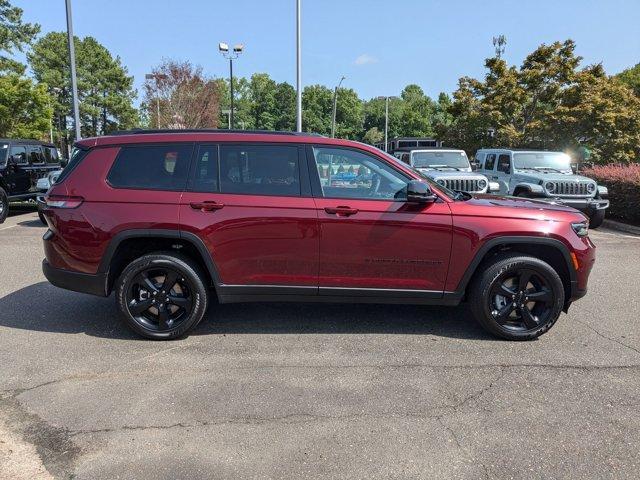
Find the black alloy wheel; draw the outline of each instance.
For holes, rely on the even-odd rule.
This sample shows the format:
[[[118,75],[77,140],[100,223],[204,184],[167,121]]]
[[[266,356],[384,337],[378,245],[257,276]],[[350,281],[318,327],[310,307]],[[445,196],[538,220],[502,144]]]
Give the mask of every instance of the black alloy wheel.
[[[127,306],[134,319],[144,328],[160,332],[165,332],[176,328],[190,315],[193,303],[191,292],[192,288],[180,273],[170,268],[158,268],[152,267],[138,273],[133,279],[127,292]]]
[[[555,294],[542,274],[530,269],[524,268],[514,272],[508,272],[494,281],[489,299],[491,314],[497,322],[504,328],[524,332],[535,329],[548,322],[554,310],[555,300]]]

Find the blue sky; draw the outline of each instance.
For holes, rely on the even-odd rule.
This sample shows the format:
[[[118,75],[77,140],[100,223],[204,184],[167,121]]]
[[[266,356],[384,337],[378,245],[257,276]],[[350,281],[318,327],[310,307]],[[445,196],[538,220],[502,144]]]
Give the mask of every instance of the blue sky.
[[[494,35],[505,34],[508,41],[505,57],[510,63],[520,64],[524,56],[540,44],[571,38],[577,42],[577,53],[585,58],[584,64],[602,62],[607,72],[613,74],[640,62],[640,0],[519,0],[450,0],[303,0],[303,85],[320,83],[332,87],[345,74],[344,86],[354,88],[363,99],[379,95],[397,95],[408,83],[417,83],[431,96],[455,90],[458,78],[465,75],[478,77],[483,75],[483,60],[493,52],[491,40]],[[217,42],[244,43],[246,51],[234,65],[234,74],[245,76],[258,72],[267,72],[276,80],[295,84],[295,0],[73,0],[75,35],[95,37],[114,54],[119,55],[139,87],[146,73],[163,58],[186,59],[203,66],[207,74],[219,77],[228,75],[228,66],[217,51]],[[14,4],[23,8],[25,20],[41,23],[43,32],[66,29],[64,0],[13,0]]]

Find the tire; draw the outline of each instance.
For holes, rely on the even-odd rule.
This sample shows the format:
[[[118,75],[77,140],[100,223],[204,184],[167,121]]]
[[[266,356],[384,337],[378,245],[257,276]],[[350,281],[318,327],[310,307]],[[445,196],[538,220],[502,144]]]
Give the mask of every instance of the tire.
[[[115,287],[117,305],[127,326],[143,337],[156,340],[169,340],[179,338],[198,325],[205,315],[209,301],[209,290],[207,286],[206,277],[198,265],[188,257],[170,252],[159,252],[145,255],[131,262],[117,279]]]
[[[0,224],[4,223],[8,215],[9,210],[9,206],[8,197],[5,190],[4,189],[0,187]]]
[[[483,328],[494,336],[510,340],[531,340],[547,332],[556,323],[564,304],[564,286],[557,272],[547,263],[539,259],[521,254],[511,253],[497,256],[479,267],[477,275],[471,285],[469,293],[469,301],[473,315]],[[526,282],[524,290],[517,283]]]
[[[592,229],[596,229],[601,226],[605,218],[605,210],[603,209],[601,210],[596,210],[593,214],[589,216],[589,227]]]

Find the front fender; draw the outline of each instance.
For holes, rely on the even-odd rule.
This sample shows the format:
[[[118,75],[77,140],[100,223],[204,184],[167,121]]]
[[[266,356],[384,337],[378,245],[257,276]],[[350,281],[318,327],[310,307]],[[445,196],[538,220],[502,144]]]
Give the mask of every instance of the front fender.
[[[521,182],[516,184],[512,192],[520,191],[525,190],[530,196],[535,197],[542,197],[546,196],[545,191],[542,185],[537,184],[533,183]]]

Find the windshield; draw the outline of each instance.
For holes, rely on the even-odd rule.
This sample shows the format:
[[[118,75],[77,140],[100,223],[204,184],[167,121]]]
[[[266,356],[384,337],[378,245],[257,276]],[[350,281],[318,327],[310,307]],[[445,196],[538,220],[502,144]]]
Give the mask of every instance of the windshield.
[[[465,152],[456,152],[414,151],[411,157],[412,165],[416,168],[429,168],[442,167],[465,168],[469,167],[468,159]]]
[[[543,169],[566,170],[570,170],[570,157],[564,153],[556,152],[527,152],[523,153],[514,153],[514,167],[517,169]]]
[[[0,166],[4,166],[6,162],[7,154],[9,149],[9,145],[7,144],[0,144]]]

